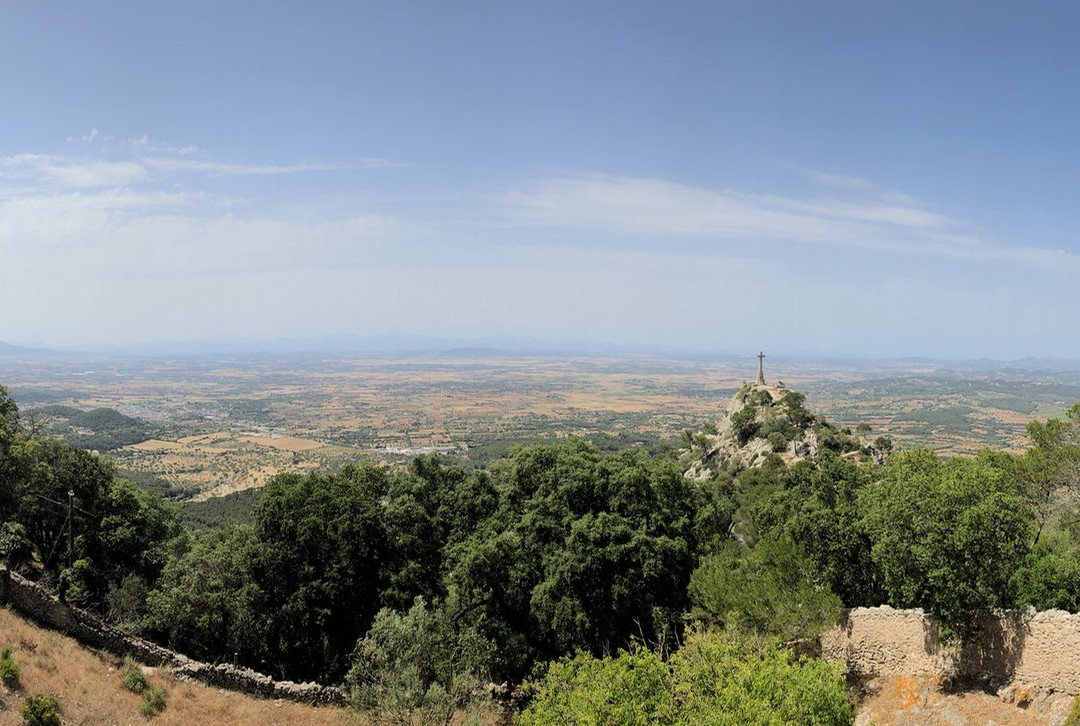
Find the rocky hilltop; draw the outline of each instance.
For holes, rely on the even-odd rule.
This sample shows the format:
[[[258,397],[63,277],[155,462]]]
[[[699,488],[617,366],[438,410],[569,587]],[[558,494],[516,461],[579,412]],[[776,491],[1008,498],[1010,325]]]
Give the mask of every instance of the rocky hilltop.
[[[806,408],[806,396],[781,384],[747,383],[732,398],[725,417],[716,424],[708,424],[698,433],[684,432],[684,460],[687,464],[686,476],[697,479],[708,478],[725,469],[734,472],[761,465],[775,457],[786,463],[817,456],[822,449],[829,450],[839,455],[881,459],[891,450],[891,442],[881,438],[870,444],[847,429],[839,429]]]

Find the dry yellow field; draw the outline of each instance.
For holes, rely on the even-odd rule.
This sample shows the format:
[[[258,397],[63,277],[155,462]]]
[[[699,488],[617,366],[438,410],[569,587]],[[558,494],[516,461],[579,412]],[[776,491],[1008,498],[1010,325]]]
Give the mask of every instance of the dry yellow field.
[[[245,443],[251,443],[262,446],[293,452],[306,451],[311,449],[320,448],[324,446],[321,442],[291,437],[246,436],[241,436],[238,441]]]
[[[0,371],[0,380],[12,388],[22,406],[56,404],[81,408],[108,407],[146,422],[149,440],[110,452],[122,469],[153,474],[174,486],[206,496],[261,485],[276,472],[332,467],[361,459],[394,464],[412,454],[437,451],[482,463],[514,442],[553,440],[573,435],[593,438],[612,446],[660,446],[660,441],[677,442],[681,431],[720,419],[732,394],[757,372],[755,358],[714,360],[676,359],[653,355],[511,356],[476,357],[433,354],[395,358],[375,356],[225,357],[184,360],[111,358],[27,360]],[[870,423],[874,436],[889,435],[902,447],[931,446],[944,453],[969,454],[986,445],[1020,452],[1027,444],[1024,424],[1041,415],[1058,415],[1080,397],[1080,375],[1052,378],[973,371],[958,374],[919,362],[879,367],[831,362],[804,363],[766,360],[766,377],[807,394],[807,405],[841,426]]]
[[[175,450],[184,448],[185,444],[178,442],[161,440],[157,439],[148,439],[148,440],[135,444],[129,446],[128,448],[135,451],[158,452]]]

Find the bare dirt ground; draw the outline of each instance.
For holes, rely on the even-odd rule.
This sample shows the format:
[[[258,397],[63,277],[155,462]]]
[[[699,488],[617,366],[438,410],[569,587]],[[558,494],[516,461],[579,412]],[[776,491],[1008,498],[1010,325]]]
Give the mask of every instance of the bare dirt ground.
[[[861,694],[857,701],[857,726],[987,726],[1061,726],[1072,705],[1073,697],[1064,694],[1044,693],[1035,688],[1014,688],[1005,690],[1001,696],[976,690],[950,692],[934,679],[923,679],[906,676],[876,678],[855,689]]]

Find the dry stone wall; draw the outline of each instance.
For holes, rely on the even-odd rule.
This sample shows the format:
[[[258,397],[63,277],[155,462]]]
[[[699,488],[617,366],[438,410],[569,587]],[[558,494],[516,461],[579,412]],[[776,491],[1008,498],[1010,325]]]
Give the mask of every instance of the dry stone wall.
[[[937,622],[921,610],[896,610],[885,606],[846,610],[839,625],[821,637],[822,656],[856,676],[937,676],[975,679],[1001,686],[1016,682],[1059,693],[1080,694],[1080,615],[1059,611],[1007,611],[979,618],[976,635],[966,644],[942,643]],[[45,589],[0,565],[0,602],[44,625],[61,631],[87,645],[134,658],[149,665],[170,667],[177,676],[191,678],[214,686],[260,696],[317,704],[342,704],[346,700],[342,689],[316,684],[278,681],[247,668],[199,662],[108,625],[90,613],[57,600]]]
[[[124,632],[103,622],[93,614],[59,601],[42,587],[0,565],[0,602],[43,625],[62,631],[84,644],[119,655],[128,655],[148,665],[169,667],[175,675],[200,681],[213,686],[265,697],[303,702],[315,705],[344,703],[345,697],[341,689],[313,683],[296,683],[289,681],[278,681],[250,669],[224,664],[210,664],[193,660],[183,655]]]
[[[1006,611],[978,618],[976,634],[966,644],[942,643],[937,622],[921,610],[896,610],[888,607],[854,608],[845,612],[839,626],[823,635],[821,641],[823,657],[844,666],[849,674],[860,676],[920,675],[979,680],[1000,686],[1012,683],[1021,683],[1061,693],[1080,694],[1080,615],[1059,611]]]

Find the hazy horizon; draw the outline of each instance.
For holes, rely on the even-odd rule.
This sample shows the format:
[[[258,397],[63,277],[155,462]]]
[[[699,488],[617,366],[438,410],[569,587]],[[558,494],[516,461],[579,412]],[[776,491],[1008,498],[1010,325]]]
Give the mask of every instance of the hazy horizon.
[[[7,4],[0,30],[3,97],[19,113],[0,114],[0,267],[9,310],[0,323],[0,341],[54,347],[131,347],[166,341],[261,340],[398,335],[459,339],[510,337],[703,352],[772,350],[775,354],[960,359],[1080,358],[1080,309],[1074,303],[1080,272],[1074,183],[1080,91],[1071,76],[1080,56],[1073,34],[1080,12],[1075,5],[799,2],[724,3],[568,2],[529,4],[404,2],[385,6],[103,2],[90,5]]]
[[[238,355],[301,356],[305,355],[403,357],[414,355],[457,355],[474,352],[479,358],[484,352],[511,357],[547,356],[583,357],[598,356],[655,356],[659,358],[725,361],[744,360],[756,367],[756,351],[721,348],[694,348],[657,344],[620,344],[602,340],[496,336],[453,338],[398,333],[366,336],[347,334],[305,337],[156,340],[124,344],[93,343],[65,346],[39,341],[20,341],[0,340],[0,355],[30,353],[148,357],[192,356],[212,358]],[[1010,358],[916,355],[877,355],[846,351],[812,350],[778,350],[767,353],[766,360],[786,365],[805,363],[835,362],[840,364],[889,365],[921,361],[946,366],[985,365],[993,368],[1029,365],[1037,370],[1080,371],[1080,358],[1028,355]]]

